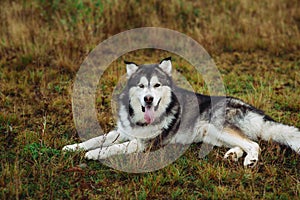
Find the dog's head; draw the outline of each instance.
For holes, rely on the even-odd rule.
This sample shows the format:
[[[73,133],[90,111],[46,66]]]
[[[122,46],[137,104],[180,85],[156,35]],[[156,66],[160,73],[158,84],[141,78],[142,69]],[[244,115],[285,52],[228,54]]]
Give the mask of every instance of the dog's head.
[[[151,124],[157,119],[158,119],[165,113],[168,106],[171,102],[172,83],[171,74],[172,68],[171,57],[162,60],[159,64],[143,65],[138,65],[132,62],[125,61],[126,65],[127,74],[128,82],[128,95],[131,112],[131,116],[134,123]]]

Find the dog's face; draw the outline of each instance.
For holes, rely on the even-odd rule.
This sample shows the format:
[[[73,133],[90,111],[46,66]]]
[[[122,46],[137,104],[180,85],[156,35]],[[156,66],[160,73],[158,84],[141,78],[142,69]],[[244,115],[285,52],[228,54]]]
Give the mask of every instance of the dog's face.
[[[129,103],[132,110],[132,120],[136,123],[142,123],[151,124],[157,120],[165,113],[167,108],[171,101],[172,81],[171,76],[172,66],[170,58],[166,58],[158,64],[148,65],[144,65],[138,66],[137,64],[130,62],[126,62],[127,76],[128,80],[129,96]]]

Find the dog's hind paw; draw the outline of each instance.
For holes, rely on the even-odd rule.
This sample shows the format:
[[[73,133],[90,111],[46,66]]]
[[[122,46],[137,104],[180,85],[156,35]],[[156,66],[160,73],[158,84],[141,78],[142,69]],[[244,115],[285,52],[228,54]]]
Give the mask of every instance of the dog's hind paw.
[[[258,161],[258,155],[252,155],[250,154],[249,156],[249,154],[245,157],[243,165],[246,167],[252,168],[252,167],[256,166],[256,165]]]
[[[230,149],[225,153],[224,158],[225,159],[231,159],[231,160],[236,162],[236,160],[237,162],[239,158],[243,156],[243,150],[239,147],[235,147]]]

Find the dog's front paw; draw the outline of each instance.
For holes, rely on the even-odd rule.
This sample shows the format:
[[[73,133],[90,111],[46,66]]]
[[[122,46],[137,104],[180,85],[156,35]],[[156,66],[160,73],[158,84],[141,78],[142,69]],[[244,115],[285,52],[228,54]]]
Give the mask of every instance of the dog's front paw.
[[[243,154],[243,150],[239,147],[235,147],[230,149],[225,153],[224,158],[225,159],[231,159],[231,160],[236,162],[236,160],[237,162],[239,158],[242,157]]]
[[[105,158],[105,157],[102,153],[101,155],[101,151],[97,149],[89,151],[85,154],[85,158],[89,160],[100,160]]]
[[[67,145],[62,148],[63,151],[75,151],[84,150],[84,148],[83,148],[78,144],[73,144],[71,145]]]
[[[97,149],[92,150],[88,151],[85,155],[85,158],[89,160],[102,160],[108,158],[110,155],[107,150],[99,148]]]
[[[98,156],[99,155],[95,155],[92,151],[88,151],[85,155],[85,158],[89,160],[97,160]]]

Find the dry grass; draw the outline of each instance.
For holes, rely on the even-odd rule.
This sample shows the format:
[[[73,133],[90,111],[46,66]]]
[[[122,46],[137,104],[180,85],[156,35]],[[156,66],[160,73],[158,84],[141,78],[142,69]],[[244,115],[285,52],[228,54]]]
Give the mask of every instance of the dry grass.
[[[124,3],[120,1],[85,1],[55,0],[49,1],[35,0],[19,2],[2,1],[0,10],[1,28],[0,32],[1,40],[1,63],[9,62],[32,61],[39,65],[47,65],[61,67],[73,71],[90,50],[107,37],[132,28],[144,26],[153,26],[164,27],[180,31],[191,36],[206,48],[209,52],[214,54],[226,51],[242,51],[251,52],[257,50],[266,50],[275,54],[279,54],[298,51],[300,45],[299,36],[300,18],[298,1],[239,1],[203,1],[199,2],[175,0],[162,2],[153,0],[142,2],[134,0]]]
[[[262,152],[259,164],[255,169],[244,169],[241,160],[235,164],[221,159],[227,149],[217,148],[202,160],[197,157],[199,147],[193,145],[178,161],[159,171],[143,174],[128,174],[111,169],[99,163],[83,160],[83,152],[62,154],[60,150],[64,145],[80,140],[77,136],[73,121],[71,102],[72,88],[76,73],[85,56],[100,42],[112,35],[131,28],[146,26],[155,26],[164,27],[180,31],[192,37],[205,47],[213,57],[223,77],[227,93],[240,98],[264,110],[278,121],[300,127],[299,105],[300,63],[300,10],[298,1],[252,1],[248,0],[236,1],[203,1],[199,2],[178,0],[164,1],[143,1],[131,0],[126,3],[122,1],[52,0],[11,1],[3,0],[0,4],[0,140],[1,159],[0,199],[111,199],[115,198],[134,199],[298,199],[300,192],[300,164],[299,156],[287,148],[274,143],[260,141]],[[170,55],[168,52],[142,50],[127,54],[113,62],[100,83],[96,100],[99,120],[106,131],[114,127],[114,120],[110,108],[111,93],[120,76],[124,73],[123,59],[134,61],[138,63],[155,62]],[[208,93],[201,77],[193,72],[188,63],[174,54],[174,67],[187,78],[197,92]]]

